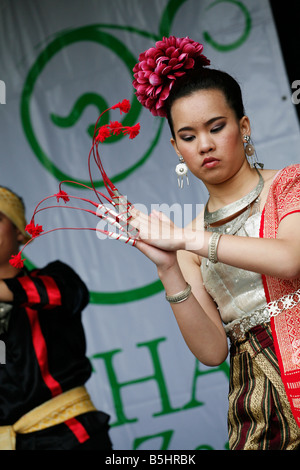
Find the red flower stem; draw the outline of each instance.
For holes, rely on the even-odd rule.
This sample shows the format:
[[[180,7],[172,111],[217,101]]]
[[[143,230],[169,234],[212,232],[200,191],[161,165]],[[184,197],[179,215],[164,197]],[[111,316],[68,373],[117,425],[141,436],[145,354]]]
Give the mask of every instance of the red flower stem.
[[[98,217],[101,219],[106,220],[112,225],[117,225],[120,230],[125,231],[125,230],[119,221],[121,220],[120,216],[115,214],[111,211],[104,207],[106,211],[102,215],[101,213],[82,208],[80,208],[72,206],[68,206],[52,205],[54,206],[49,206],[36,210],[36,214],[40,212],[44,211],[48,209],[58,208],[61,209],[67,209],[80,210],[89,213]],[[47,232],[45,232],[40,233],[43,234]],[[32,238],[36,238],[38,237],[34,237]],[[99,207],[99,205],[96,206]]]
[[[97,207],[101,206],[101,209],[104,209],[104,213],[96,212],[88,209],[72,206],[53,205],[41,208],[35,211],[35,215],[45,210],[54,208],[65,209],[81,210],[81,211],[89,213],[109,222],[112,225],[117,225],[120,230],[126,231],[120,222],[127,224],[127,220],[122,218],[122,215],[128,214],[126,212],[118,214],[113,211],[102,204],[98,204],[94,202],[87,199],[74,196],[68,196],[74,199],[77,199],[88,202]]]
[[[61,189],[62,184],[67,183],[72,183],[75,185],[81,186],[94,192],[95,192],[100,195],[104,198],[109,202],[112,204],[113,204],[113,201],[106,196],[106,195],[101,192],[100,192],[95,189],[90,187],[91,186],[85,185],[85,184],[70,180],[64,180],[59,183],[59,187],[60,191]],[[69,197],[70,197],[68,193],[67,195]],[[63,198],[62,195],[61,197]]]
[[[113,107],[109,107],[101,113],[96,122],[94,127],[93,144],[90,152],[89,153],[88,159],[88,163],[90,179],[94,191],[99,201],[102,202],[99,197],[98,192],[97,192],[93,182],[93,179],[91,174],[90,165],[90,158],[92,151],[94,155],[94,159],[99,169],[99,165],[97,163],[95,156],[94,149],[96,133],[97,133],[98,129],[97,127],[98,123],[103,115],[105,113],[111,110],[112,108]]]
[[[54,194],[50,196],[48,196],[39,202],[34,211],[33,217],[39,212],[49,208],[70,208],[82,210],[87,212],[91,212],[92,214],[97,215],[97,213],[84,208],[78,208],[70,206],[54,205],[53,205],[38,209],[39,206],[48,199],[57,197],[58,196]],[[80,201],[88,202],[98,208],[99,204],[95,202],[88,199],[76,196],[70,195],[68,193],[68,198],[82,200]],[[105,197],[106,198],[108,202],[115,206],[114,202],[109,199]],[[102,201],[101,204],[103,204]]]
[[[49,209],[57,208],[62,209],[71,209],[80,210],[85,212],[90,213],[94,215],[96,215],[98,214],[94,211],[90,211],[92,210],[76,207],[70,206],[52,205],[50,206],[44,207],[37,210],[35,214],[39,214],[38,213],[46,210]]]
[[[35,215],[38,211],[38,208],[42,203],[51,198],[55,196],[53,195],[49,195],[51,196],[48,196],[42,199],[36,206],[33,213],[31,220],[33,220]]]
[[[125,243],[131,242],[134,246],[136,242],[136,240],[128,236],[124,237],[123,235],[119,235],[114,232],[109,231],[100,229],[96,227],[58,227],[41,233],[37,236],[33,238],[30,239],[22,248],[19,253],[21,255],[25,248],[34,240],[52,232],[54,232],[60,230],[86,230],[100,232],[112,239],[115,239],[125,241]]]

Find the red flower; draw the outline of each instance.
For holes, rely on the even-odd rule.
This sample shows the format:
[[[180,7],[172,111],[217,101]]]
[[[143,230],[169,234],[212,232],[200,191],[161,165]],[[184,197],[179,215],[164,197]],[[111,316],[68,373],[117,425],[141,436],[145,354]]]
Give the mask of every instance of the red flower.
[[[14,267],[20,269],[18,268],[23,268],[24,264],[24,260],[21,259],[21,252],[20,252],[16,255],[12,255],[10,260],[9,261],[10,264]]]
[[[111,120],[110,123],[109,127],[113,134],[118,135],[120,134],[123,126],[122,125],[122,124],[117,121],[112,122]]]
[[[57,201],[58,203],[60,198],[64,200],[65,203],[69,201],[70,200],[67,193],[65,191],[61,190],[60,189],[59,193],[56,194]]]
[[[132,139],[134,139],[139,133],[140,129],[140,125],[138,122],[137,124],[131,127],[125,127],[123,131],[124,135],[129,134],[129,138]]]
[[[131,105],[130,106],[130,101],[126,99],[123,100],[123,101],[111,107],[113,108],[110,109],[115,109],[119,108],[120,110],[120,114],[122,114],[122,112],[127,113],[129,112]]]
[[[176,79],[186,74],[187,70],[194,68],[195,64],[202,66],[209,65],[210,61],[202,54],[203,45],[192,40],[188,37],[182,38],[178,38],[172,36],[168,38],[164,37],[161,41],[156,42],[155,46],[140,54],[139,61],[133,69],[134,77],[133,85],[136,90],[136,94],[137,98],[143,106],[150,110],[154,116],[159,116],[166,117],[166,112],[164,108],[165,102],[169,95],[172,87]]]
[[[26,231],[34,238],[40,235],[41,232],[43,232],[43,230],[42,226],[37,224],[36,226],[33,221],[32,219],[30,223],[25,228]]]
[[[105,126],[100,127],[98,133],[96,137],[96,141],[104,142],[111,134],[110,135],[110,131],[107,126],[108,125],[103,125]]]

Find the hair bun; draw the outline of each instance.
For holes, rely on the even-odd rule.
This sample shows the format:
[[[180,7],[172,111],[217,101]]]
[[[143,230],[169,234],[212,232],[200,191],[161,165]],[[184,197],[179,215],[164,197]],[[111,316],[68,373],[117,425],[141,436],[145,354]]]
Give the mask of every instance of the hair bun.
[[[164,37],[161,41],[156,42],[155,47],[152,47],[139,55],[139,62],[133,67],[134,77],[133,85],[136,90],[136,96],[140,103],[149,110],[155,116],[166,117],[165,102],[176,79],[186,74],[188,70],[195,68],[195,66],[202,66],[209,65],[210,61],[202,53],[203,49],[203,45],[192,40],[188,37],[182,38],[178,38],[173,35],[168,38]]]

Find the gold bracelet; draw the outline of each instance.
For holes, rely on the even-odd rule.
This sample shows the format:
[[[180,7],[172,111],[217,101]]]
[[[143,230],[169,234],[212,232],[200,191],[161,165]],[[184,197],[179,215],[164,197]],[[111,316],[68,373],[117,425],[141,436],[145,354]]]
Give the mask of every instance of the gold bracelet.
[[[218,244],[221,236],[223,234],[214,232],[211,236],[208,243],[208,260],[214,264],[218,262],[217,251]]]
[[[191,292],[191,287],[187,282],[187,286],[186,289],[174,295],[169,296],[166,294],[165,296],[167,301],[171,303],[179,303],[185,301],[190,296]]]

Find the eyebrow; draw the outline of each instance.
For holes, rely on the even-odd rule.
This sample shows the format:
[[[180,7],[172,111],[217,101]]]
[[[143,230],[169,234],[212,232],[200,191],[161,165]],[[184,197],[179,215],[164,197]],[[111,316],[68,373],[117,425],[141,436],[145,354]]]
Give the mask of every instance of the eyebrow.
[[[209,126],[210,125],[216,121],[220,119],[225,118],[225,116],[219,116],[212,118],[205,123],[205,126]],[[194,130],[194,128],[190,126],[186,126],[181,128],[176,132],[178,133],[184,131],[189,131]]]

